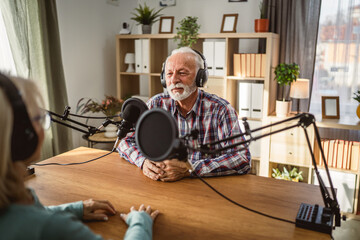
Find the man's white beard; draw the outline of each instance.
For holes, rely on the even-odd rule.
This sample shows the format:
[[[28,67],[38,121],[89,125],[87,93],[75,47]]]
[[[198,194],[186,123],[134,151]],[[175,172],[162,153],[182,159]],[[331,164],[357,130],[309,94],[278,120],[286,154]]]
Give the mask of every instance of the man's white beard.
[[[187,98],[194,92],[195,92],[196,88],[196,84],[194,81],[194,84],[190,86],[186,85],[182,83],[172,84],[166,88],[171,98],[177,101],[181,101]],[[174,93],[171,91],[175,88],[182,88],[184,89],[182,93],[178,92]]]

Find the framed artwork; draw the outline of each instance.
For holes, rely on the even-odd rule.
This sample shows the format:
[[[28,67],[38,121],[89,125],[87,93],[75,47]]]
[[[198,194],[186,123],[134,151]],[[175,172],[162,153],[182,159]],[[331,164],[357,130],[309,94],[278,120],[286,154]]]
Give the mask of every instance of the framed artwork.
[[[176,5],[176,0],[160,0],[160,2],[159,2],[161,7],[174,6]]]
[[[224,14],[223,16],[221,28],[221,33],[234,33],[236,32],[236,28],[237,22],[238,14]]]
[[[340,117],[339,96],[322,96],[321,106],[322,108],[322,118],[325,119],[339,119]]]
[[[169,16],[165,17],[160,17],[159,33],[173,33],[174,17],[172,16]]]

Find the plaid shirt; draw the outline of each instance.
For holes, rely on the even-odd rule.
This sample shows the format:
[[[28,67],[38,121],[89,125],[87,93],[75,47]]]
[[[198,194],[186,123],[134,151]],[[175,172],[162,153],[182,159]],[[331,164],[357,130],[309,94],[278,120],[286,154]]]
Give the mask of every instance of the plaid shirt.
[[[202,144],[210,143],[234,135],[240,134],[241,132],[236,112],[232,106],[225,100],[214,95],[210,94],[198,89],[198,97],[193,107],[186,117],[182,116],[177,107],[177,103],[167,94],[162,93],[155,96],[147,102],[149,109],[159,107],[169,111],[176,121],[178,125],[179,133],[179,138],[190,133],[192,129],[197,129],[199,132],[197,140],[189,141],[193,146],[197,143]],[[205,155],[199,152],[188,151],[188,158],[197,174],[204,176],[210,176],[236,174],[246,174],[250,169],[251,157],[248,149],[239,153],[240,146],[227,150],[219,154]],[[134,133],[129,133],[126,137],[122,139],[117,149],[120,154],[120,156],[141,168],[145,159],[135,145]],[[210,148],[211,150],[238,142],[241,139],[234,139]]]

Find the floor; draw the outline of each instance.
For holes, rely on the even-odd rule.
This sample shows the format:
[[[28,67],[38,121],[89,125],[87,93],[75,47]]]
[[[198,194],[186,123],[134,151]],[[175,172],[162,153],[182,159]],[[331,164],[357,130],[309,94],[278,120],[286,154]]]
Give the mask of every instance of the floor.
[[[345,221],[341,221],[341,226],[336,228],[333,232],[333,236],[335,240],[360,240],[360,217],[355,217],[357,218],[351,217],[350,217]]]

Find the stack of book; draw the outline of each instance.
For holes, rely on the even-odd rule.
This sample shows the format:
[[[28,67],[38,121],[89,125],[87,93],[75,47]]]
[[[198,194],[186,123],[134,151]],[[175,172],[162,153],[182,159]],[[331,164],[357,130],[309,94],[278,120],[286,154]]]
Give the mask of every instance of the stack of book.
[[[322,139],[321,144],[324,151],[325,157],[328,167],[331,167],[341,169],[357,171],[359,166],[360,156],[360,142],[352,141],[341,140],[335,139],[337,140]],[[319,154],[319,165],[324,166],[323,161]]]
[[[242,53],[238,53],[233,55],[234,61],[233,60],[234,66],[234,76],[243,77],[265,77],[266,61],[266,54],[258,54],[253,53],[249,54]]]

